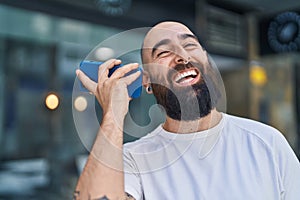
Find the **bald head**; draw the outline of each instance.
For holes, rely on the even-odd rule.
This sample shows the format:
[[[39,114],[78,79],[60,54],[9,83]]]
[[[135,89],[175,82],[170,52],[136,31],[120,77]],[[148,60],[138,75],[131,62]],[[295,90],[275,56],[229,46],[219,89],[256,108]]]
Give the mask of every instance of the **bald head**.
[[[146,43],[151,41],[151,39],[155,38],[159,38],[163,32],[172,32],[176,33],[177,32],[181,32],[185,31],[191,33],[189,34],[193,34],[186,26],[178,22],[168,21],[164,22],[159,23],[152,28],[150,30],[145,37],[144,42],[145,45]]]
[[[178,22],[168,21],[164,22],[159,23],[150,29],[146,36],[145,36],[142,48],[141,54],[143,62],[143,63],[147,63],[150,61],[149,58],[151,52],[157,43],[158,42],[162,40],[164,36],[168,38],[168,39],[172,39],[172,37],[174,37],[179,33],[194,35],[189,28],[182,24]]]

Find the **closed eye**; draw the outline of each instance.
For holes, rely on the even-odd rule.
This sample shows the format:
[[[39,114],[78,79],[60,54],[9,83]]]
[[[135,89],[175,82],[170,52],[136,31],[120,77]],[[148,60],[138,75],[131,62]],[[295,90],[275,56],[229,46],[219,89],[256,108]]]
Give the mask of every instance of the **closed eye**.
[[[184,47],[185,48],[193,47],[197,47],[197,44],[193,43],[187,43],[189,44],[185,44]]]
[[[169,54],[171,52],[169,51],[163,51],[159,53],[158,52],[157,57],[161,57]]]

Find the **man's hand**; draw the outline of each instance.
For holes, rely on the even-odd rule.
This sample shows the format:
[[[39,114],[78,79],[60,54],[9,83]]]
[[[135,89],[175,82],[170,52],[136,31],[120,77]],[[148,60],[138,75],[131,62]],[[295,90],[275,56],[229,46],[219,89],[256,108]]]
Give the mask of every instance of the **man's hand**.
[[[137,79],[140,74],[139,71],[128,76],[124,76],[129,72],[138,68],[138,63],[133,63],[125,65],[119,68],[108,78],[109,70],[110,69],[117,65],[121,64],[121,60],[111,59],[102,64],[99,68],[98,73],[98,83],[95,82],[88,78],[82,71],[78,70],[76,72],[79,79],[82,83],[91,93],[95,95],[103,110],[103,115],[109,114],[113,114],[112,116],[123,119],[128,111],[128,107],[130,99],[131,99],[128,94],[127,86]]]

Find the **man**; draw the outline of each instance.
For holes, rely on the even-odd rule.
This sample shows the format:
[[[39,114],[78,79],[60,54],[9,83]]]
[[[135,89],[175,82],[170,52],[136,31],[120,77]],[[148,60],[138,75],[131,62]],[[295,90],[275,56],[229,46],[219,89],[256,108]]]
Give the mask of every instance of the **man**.
[[[166,119],[164,123],[146,136],[132,143],[128,143],[123,147],[123,132],[124,118],[127,112],[130,99],[127,92],[127,86],[138,77],[140,72],[135,73],[129,76],[123,76],[139,66],[135,63],[129,64],[117,70],[112,76],[108,78],[108,70],[122,61],[113,59],[106,62],[99,68],[99,79],[97,84],[86,77],[81,71],[77,71],[78,77],[83,83],[96,97],[103,109],[103,116],[99,131],[86,165],[79,179],[74,196],[75,199],[202,199],[210,200],[219,199],[259,199],[263,200],[270,199],[300,199],[300,167],[299,162],[284,137],[277,130],[257,122],[228,115],[217,111],[216,104],[221,95],[212,65],[206,52],[202,47],[193,33],[185,25],[175,22],[162,22],[152,28],[147,34],[143,42],[142,57],[144,66],[143,83],[147,92],[154,94],[159,104],[165,109]]]

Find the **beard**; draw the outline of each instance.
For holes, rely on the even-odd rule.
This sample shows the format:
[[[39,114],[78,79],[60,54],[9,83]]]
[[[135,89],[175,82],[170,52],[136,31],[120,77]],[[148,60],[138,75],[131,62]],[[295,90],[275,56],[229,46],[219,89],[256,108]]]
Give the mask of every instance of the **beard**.
[[[213,74],[204,74],[203,67],[196,63],[189,63],[187,64],[180,64],[174,67],[168,74],[167,79],[170,84],[165,84],[169,86],[169,87],[157,83],[162,83],[160,82],[152,83],[153,94],[156,98],[158,104],[162,106],[169,117],[175,120],[179,120],[188,121],[196,120],[206,116],[210,113],[212,109],[216,107],[217,101],[221,93],[217,89],[216,84],[213,80]],[[191,86],[177,87],[172,84],[171,76],[178,71],[185,69],[191,68],[196,67],[201,73],[201,77],[199,81]],[[212,69],[210,62],[206,68],[208,69]],[[211,72],[211,70],[208,71]]]

